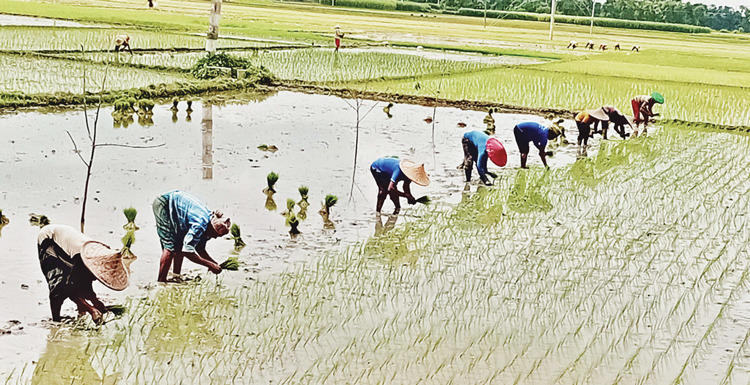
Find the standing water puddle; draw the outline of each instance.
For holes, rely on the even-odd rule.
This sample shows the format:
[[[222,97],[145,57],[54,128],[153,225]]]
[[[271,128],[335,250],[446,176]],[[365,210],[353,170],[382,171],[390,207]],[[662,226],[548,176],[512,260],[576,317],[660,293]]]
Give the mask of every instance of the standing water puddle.
[[[155,286],[160,252],[151,205],[156,196],[176,188],[200,197],[211,209],[220,209],[240,225],[246,246],[240,253],[241,271],[221,274],[222,283],[235,287],[267,274],[277,273],[294,264],[304,263],[323,250],[345,246],[374,234],[376,186],[369,172],[369,163],[381,156],[393,155],[425,163],[432,180],[430,187],[413,186],[414,196],[428,195],[437,200],[459,202],[464,187],[462,170],[456,168],[462,161],[461,137],[466,130],[483,130],[482,120],[486,113],[447,108],[437,108],[434,136],[431,125],[423,120],[434,113],[432,107],[397,105],[391,109],[392,119],[383,112],[384,103],[379,103],[360,123],[358,160],[352,186],[357,114],[339,97],[280,92],[262,101],[243,105],[203,106],[196,102],[188,120],[184,101],[175,117],[167,105],[156,106],[152,125],[131,124],[126,128],[114,128],[109,106],[101,111],[98,142],[138,145],[166,144],[156,149],[102,147],[97,150],[91,182],[86,225],[87,235],[119,248],[125,222],[122,209],[133,205],[139,212],[136,222],[140,227],[132,250],[139,259],[131,265],[131,286],[123,292],[113,292],[96,283],[95,291],[108,303],[139,295]],[[45,114],[34,112],[0,116],[0,169],[0,207],[11,223],[1,230],[0,247],[4,268],[0,275],[0,323],[17,320],[24,329],[2,337],[4,349],[0,357],[0,375],[38,358],[44,349],[49,317],[48,287],[39,267],[36,246],[37,228],[28,224],[29,213],[46,214],[53,223],[78,226],[86,168],[74,151],[66,130],[73,136],[88,160],[86,129],[81,111]],[[497,136],[508,150],[508,165],[502,169],[489,167],[502,176],[515,172],[520,162],[511,127],[524,120],[545,121],[535,116],[496,114]],[[288,197],[299,202],[298,186],[310,186],[308,219],[300,224],[301,236],[291,240],[282,214]],[[317,212],[326,193],[339,196],[339,202],[331,211],[336,230],[325,229]],[[280,175],[274,198],[279,209],[269,212],[265,207],[266,175],[273,170]],[[208,252],[220,262],[233,252],[233,241],[220,239],[208,243]],[[549,161],[552,167],[561,167],[576,160],[576,145],[561,147]],[[182,268],[193,273],[206,272],[188,261]],[[535,150],[528,158],[532,167],[542,166]],[[213,123],[210,131],[203,128],[202,119],[210,114]],[[73,304],[67,301],[62,314],[75,315]],[[274,153],[257,149],[262,144],[278,146]],[[384,213],[394,209],[390,201],[385,202]],[[365,101],[363,115],[375,102]],[[411,215],[406,202],[402,215]],[[574,141],[576,133],[567,135]]]

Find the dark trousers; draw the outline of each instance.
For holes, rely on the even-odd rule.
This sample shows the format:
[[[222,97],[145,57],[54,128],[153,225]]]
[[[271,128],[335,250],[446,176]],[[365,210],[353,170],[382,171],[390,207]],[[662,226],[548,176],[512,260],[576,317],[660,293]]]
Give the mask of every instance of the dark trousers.
[[[577,143],[578,141],[578,145],[587,145],[588,139],[591,135],[591,124],[578,121],[575,122],[578,128],[579,133]]]
[[[461,167],[465,170],[466,182],[470,182],[474,163],[476,163],[478,159],[478,150],[476,146],[472,143],[470,139],[463,137],[462,140],[462,144],[464,155],[464,159]]]

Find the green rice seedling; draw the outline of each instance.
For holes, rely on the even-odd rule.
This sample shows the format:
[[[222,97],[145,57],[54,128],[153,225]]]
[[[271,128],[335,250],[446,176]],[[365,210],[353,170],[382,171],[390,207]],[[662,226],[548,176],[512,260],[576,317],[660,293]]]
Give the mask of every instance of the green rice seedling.
[[[268,194],[272,194],[276,193],[274,186],[277,182],[279,178],[278,174],[274,172],[270,172],[267,176],[266,181],[267,179],[267,186],[264,190],[264,192]]]
[[[175,112],[179,110],[178,106],[179,102],[179,98],[178,97],[174,97],[172,100],[172,106],[170,109],[171,111],[175,111]]]
[[[306,209],[309,205],[308,199],[309,189],[308,187],[303,185],[298,188],[298,192],[300,193],[301,198],[299,202],[298,201],[298,205],[302,208],[304,207]]]
[[[298,229],[299,224],[300,222],[299,221],[293,212],[291,212],[286,221],[286,224],[291,227],[290,231],[288,232],[293,236],[295,236],[301,233]]]
[[[135,241],[135,230],[130,230],[126,232],[125,236],[121,239],[123,246],[120,251],[121,254],[124,259],[133,259],[137,257],[130,250],[132,245]]]
[[[234,244],[235,250],[240,250],[246,246],[245,242],[242,240],[240,226],[235,223],[233,223],[230,229],[231,237],[231,239],[233,239],[235,243]]]
[[[330,208],[334,206],[337,202],[338,200],[337,196],[331,194],[327,194],[325,197],[324,201],[322,203],[322,211],[324,211],[328,216],[330,213]]]
[[[39,226],[40,228],[50,224],[50,221],[48,217],[44,215],[31,213],[30,216],[29,221],[31,225],[35,226]]]
[[[225,270],[234,271],[240,270],[239,269],[239,262],[238,257],[229,257],[228,259],[220,264],[220,267]]]
[[[123,209],[123,214],[125,215],[127,222],[122,228],[128,231],[132,231],[139,230],[139,227],[135,224],[135,220],[137,215],[137,209],[133,208],[134,207],[131,207]]]
[[[141,111],[142,111],[147,114],[152,114],[153,112],[153,108],[155,104],[151,99],[139,99],[137,103],[140,112]]]
[[[431,203],[431,199],[427,196],[423,196],[421,197],[416,199],[416,202],[419,203],[427,205]]]
[[[125,314],[128,310],[126,306],[122,305],[110,305],[106,307],[106,311],[110,312],[117,317],[119,317]]]
[[[192,105],[193,101],[191,100],[186,101],[187,105],[186,111],[189,115],[192,111],[193,113]]]

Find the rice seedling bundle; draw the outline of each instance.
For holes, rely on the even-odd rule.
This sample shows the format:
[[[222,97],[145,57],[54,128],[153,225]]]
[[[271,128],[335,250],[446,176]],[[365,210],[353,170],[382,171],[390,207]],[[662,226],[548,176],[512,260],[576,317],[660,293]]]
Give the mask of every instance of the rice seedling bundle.
[[[139,227],[135,224],[135,220],[137,215],[137,209],[133,208],[134,207],[131,207],[123,209],[123,213],[126,218],[127,222],[123,227],[124,229],[129,231],[132,230],[134,231],[139,229]]]
[[[242,240],[240,226],[235,223],[233,223],[230,229],[231,239],[233,239],[235,243],[234,244],[235,250],[238,250],[246,246],[245,242]]]
[[[220,267],[225,270],[233,271],[237,271],[239,268],[239,262],[238,257],[229,257],[228,259],[220,264]]]
[[[43,215],[31,213],[30,216],[29,221],[31,225],[36,226],[43,227],[50,224],[50,222],[49,218],[45,215]]]
[[[274,186],[277,182],[279,178],[278,174],[274,172],[270,172],[267,176],[266,181],[267,179],[267,186],[265,190],[267,193],[272,194],[276,192],[274,188]]]

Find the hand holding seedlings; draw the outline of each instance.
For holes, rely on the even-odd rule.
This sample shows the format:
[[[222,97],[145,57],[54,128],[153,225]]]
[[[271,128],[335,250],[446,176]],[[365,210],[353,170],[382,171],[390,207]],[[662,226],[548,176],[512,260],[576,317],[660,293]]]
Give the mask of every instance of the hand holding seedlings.
[[[408,160],[399,161],[397,158],[384,157],[378,159],[371,164],[370,170],[375,180],[379,190],[377,200],[376,211],[380,213],[386,197],[390,197],[395,206],[394,215],[400,211],[400,197],[406,198],[409,204],[415,204],[417,201],[412,194],[410,190],[410,184],[413,182],[421,186],[427,186],[430,182],[429,177],[424,169],[424,164],[417,164]],[[403,181],[403,191],[398,191],[397,184]]]
[[[124,290],[129,284],[129,263],[123,260],[121,252],[113,250],[103,243],[93,240],[72,227],[63,225],[49,225],[41,229],[38,238],[39,258],[42,270],[50,286],[50,305],[53,321],[61,321],[60,310],[65,299],[71,299],[77,306],[79,315],[90,314],[92,319],[98,323],[102,321],[102,314],[108,310],[93,291],[92,282],[97,279],[108,288],[118,291]]]
[[[211,239],[226,236],[229,232],[231,220],[218,211],[210,211],[202,202],[188,194],[175,189],[158,197],[153,204],[153,210],[157,225],[157,230],[163,249],[161,258],[158,278],[158,282],[166,282],[169,270],[172,265],[174,274],[180,275],[183,258],[187,258],[193,262],[206,267],[212,272],[218,274],[223,270],[218,263],[212,259],[205,249],[206,242]]]
[[[239,268],[239,264],[238,257],[229,257],[227,260],[222,263],[221,263],[220,267],[225,270],[233,271],[237,271]]]

